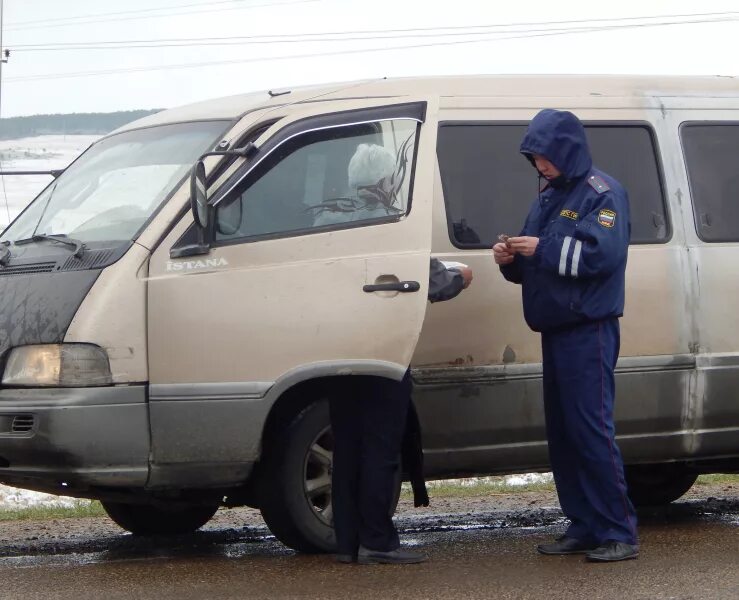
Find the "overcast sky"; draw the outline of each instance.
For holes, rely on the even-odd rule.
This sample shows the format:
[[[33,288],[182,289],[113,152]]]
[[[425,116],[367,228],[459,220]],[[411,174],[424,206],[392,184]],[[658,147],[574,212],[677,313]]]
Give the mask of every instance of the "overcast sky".
[[[313,83],[349,80],[369,77],[482,73],[614,73],[739,75],[739,4],[732,0],[595,2],[591,0],[527,1],[456,0],[436,3],[422,0],[129,0],[5,0],[3,46],[13,51],[2,71],[2,116],[169,107],[218,96]],[[150,45],[173,39],[187,40],[174,47],[107,49],[100,44],[121,41]],[[221,45],[193,45],[193,38],[232,38],[211,40]],[[68,50],[70,44],[88,44],[84,50]],[[329,40],[314,41],[326,33]],[[652,26],[662,22],[683,24]],[[637,21],[632,17],[656,17]],[[721,22],[685,23],[710,20]]]

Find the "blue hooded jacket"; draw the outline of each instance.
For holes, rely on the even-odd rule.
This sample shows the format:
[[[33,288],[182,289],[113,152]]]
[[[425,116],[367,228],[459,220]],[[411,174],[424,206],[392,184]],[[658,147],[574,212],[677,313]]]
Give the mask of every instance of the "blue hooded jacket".
[[[543,332],[560,329],[579,323],[621,316],[624,310],[625,272],[631,227],[627,192],[615,179],[593,167],[584,129],[578,118],[570,112],[544,109],[530,123],[519,150],[533,163],[533,154],[544,156],[561,172],[561,176],[548,184],[532,207],[520,235],[539,237],[539,242],[533,256],[527,257],[517,254],[513,263],[499,267],[506,280],[522,284],[524,314],[528,324],[533,330]]]

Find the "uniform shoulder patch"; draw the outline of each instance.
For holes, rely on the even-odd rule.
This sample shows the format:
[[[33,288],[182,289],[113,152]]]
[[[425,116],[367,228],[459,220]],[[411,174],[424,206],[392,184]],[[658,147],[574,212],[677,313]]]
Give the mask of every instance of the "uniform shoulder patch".
[[[600,194],[610,190],[610,188],[606,182],[598,175],[591,175],[588,179],[588,183]]]
[[[601,209],[598,215],[598,222],[602,227],[612,228],[615,224],[616,214],[614,211],[606,209]]]

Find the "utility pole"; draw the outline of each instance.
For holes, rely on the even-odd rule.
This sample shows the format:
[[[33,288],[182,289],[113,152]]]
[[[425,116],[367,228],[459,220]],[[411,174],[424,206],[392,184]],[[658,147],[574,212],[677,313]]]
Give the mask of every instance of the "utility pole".
[[[2,70],[3,64],[7,62],[9,53],[5,52],[3,48],[3,18],[4,0],[0,0],[0,115],[2,114],[1,110],[2,102]]]
[[[51,175],[56,178],[64,171],[62,170],[40,171],[5,171],[2,167],[2,154],[0,151],[0,181],[6,210],[7,224],[0,226],[0,232],[4,230],[10,223],[10,218],[9,205],[4,177],[6,175]],[[3,48],[3,22],[4,0],[0,0],[0,118],[2,115],[2,72],[3,64],[8,62],[10,54],[10,50]]]
[[[0,0],[0,117],[2,113],[1,109],[2,103],[2,68],[4,63],[7,62],[7,58],[4,56],[3,47],[3,18],[4,0]]]
[[[2,93],[3,89],[2,84],[2,70],[3,64],[7,62],[10,53],[3,48],[3,20],[4,0],[0,0],[0,118],[2,115]],[[7,225],[9,225],[10,221],[9,205],[5,185],[4,175],[0,174],[0,177],[2,177],[2,186],[6,209],[7,223],[2,229],[4,230]],[[2,166],[0,163],[0,173],[2,172]]]
[[[3,47],[3,18],[4,0],[0,0],[0,117],[2,114],[2,72],[3,64],[8,62],[10,54],[10,50]]]
[[[5,186],[4,175],[51,175],[56,178],[63,172],[63,169],[44,171],[4,171],[2,167],[2,154],[0,151],[0,181],[2,181],[2,189],[5,200],[5,204],[8,222],[10,222],[9,206]],[[0,0],[0,118],[2,115],[2,68],[4,63],[7,63],[10,55],[10,50],[3,48],[3,18],[4,0]],[[0,227],[0,231],[4,228],[5,227]]]

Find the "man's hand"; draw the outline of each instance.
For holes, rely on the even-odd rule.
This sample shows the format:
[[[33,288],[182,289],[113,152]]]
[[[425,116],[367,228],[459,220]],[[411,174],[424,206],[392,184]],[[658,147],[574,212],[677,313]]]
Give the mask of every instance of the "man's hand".
[[[506,243],[501,242],[493,245],[493,256],[496,264],[501,265],[506,265],[512,263],[515,257],[512,248],[509,248]]]
[[[530,236],[522,236],[518,237],[512,237],[507,240],[510,245],[510,249],[513,253],[517,253],[527,257],[529,257],[533,255],[539,242],[539,238]]]
[[[463,289],[468,288],[472,281],[473,277],[472,270],[468,267],[462,267],[458,268],[463,277],[464,283]]]

